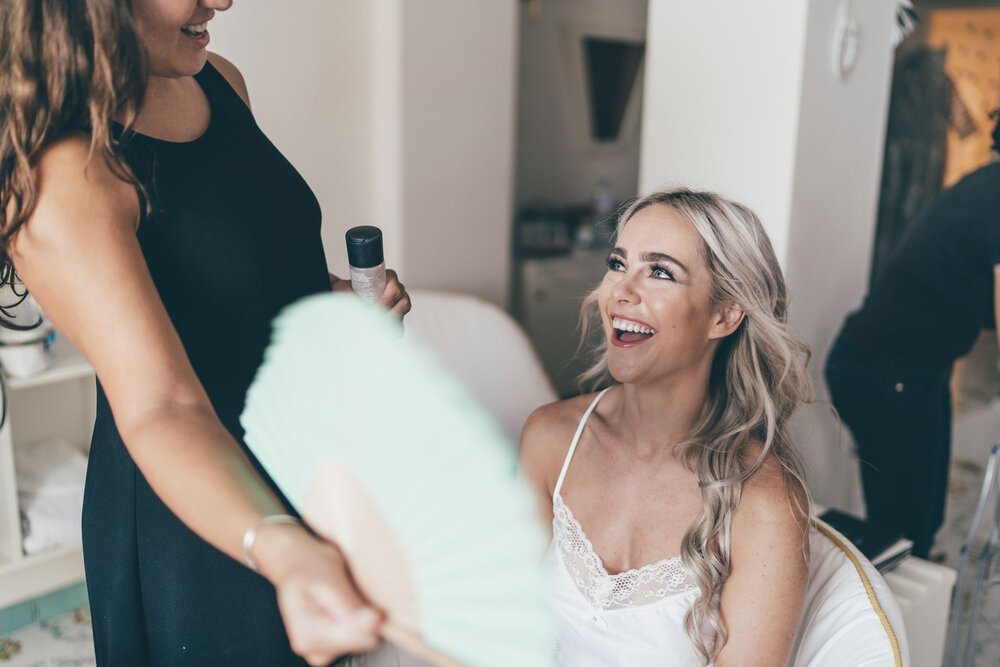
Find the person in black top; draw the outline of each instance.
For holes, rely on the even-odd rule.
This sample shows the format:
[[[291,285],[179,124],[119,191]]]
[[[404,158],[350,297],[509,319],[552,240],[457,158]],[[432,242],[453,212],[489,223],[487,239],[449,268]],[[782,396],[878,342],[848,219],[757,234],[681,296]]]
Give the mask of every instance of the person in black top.
[[[93,364],[98,380],[97,418],[91,449],[83,522],[84,548],[98,665],[279,665],[328,663],[338,655],[374,647],[381,618],[356,591],[340,552],[297,524],[262,470],[244,448],[238,419],[246,392],[268,341],[271,321],[282,307],[308,294],[350,286],[328,273],[321,243],[319,205],[305,182],[255,125],[240,72],[224,59],[207,54],[207,23],[232,0],[4,0],[0,5],[0,247],[6,280],[13,279],[12,266],[54,324]],[[381,303],[400,316],[409,310],[409,298],[393,272]]]
[[[949,380],[954,362],[969,351],[982,329],[996,329],[998,284],[1000,280],[1000,163],[992,162],[965,177],[943,194],[916,220],[875,280],[861,308],[847,317],[828,358],[825,371],[833,403],[856,440],[869,525],[873,539],[888,539],[901,533],[914,542],[914,555],[928,557],[936,532],[943,522],[950,455],[951,411]],[[994,129],[994,149],[1000,147],[998,128]]]

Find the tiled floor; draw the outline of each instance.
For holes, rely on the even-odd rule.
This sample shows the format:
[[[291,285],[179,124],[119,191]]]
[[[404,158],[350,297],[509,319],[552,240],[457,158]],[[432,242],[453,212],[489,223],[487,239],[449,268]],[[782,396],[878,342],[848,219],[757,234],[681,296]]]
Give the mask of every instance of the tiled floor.
[[[953,431],[951,467],[945,525],[938,535],[935,549],[944,553],[946,565],[958,569],[960,548],[967,537],[984,478],[984,468],[993,445],[1000,440],[1000,380],[995,332],[984,332],[961,367],[961,371],[953,385],[956,408]],[[988,579],[979,604],[980,614],[975,633],[975,666],[1000,666],[1000,572],[995,572]]]
[[[89,614],[84,608],[76,612],[55,617],[27,627],[0,639],[0,664],[4,667],[74,667],[95,665],[92,635]]]
[[[989,405],[956,418],[954,442],[956,457],[953,461],[950,476],[948,501],[945,526],[938,536],[935,548],[944,552],[946,565],[958,569],[960,548],[966,539],[976,507],[984,476],[984,469],[992,444],[1000,440],[1000,400],[993,399]],[[1000,573],[995,566],[994,571],[987,581],[980,604],[980,616],[976,629],[975,664],[993,667],[1000,664]]]
[[[968,461],[954,460],[952,466],[945,529],[940,532],[935,546],[945,554],[945,565],[957,569],[959,564],[959,553],[968,531],[975,509],[977,496],[984,477],[982,464]],[[1000,664],[1000,577],[995,573],[988,579],[979,601],[979,616],[975,631],[974,665],[995,667]]]

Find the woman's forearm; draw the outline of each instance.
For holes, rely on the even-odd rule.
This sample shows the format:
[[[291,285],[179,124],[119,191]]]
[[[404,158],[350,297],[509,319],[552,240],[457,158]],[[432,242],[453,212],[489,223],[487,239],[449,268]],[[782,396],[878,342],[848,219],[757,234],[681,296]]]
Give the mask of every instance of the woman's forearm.
[[[166,403],[119,425],[120,433],[132,458],[153,490],[174,514],[203,539],[240,562],[244,561],[242,541],[245,532],[263,516],[285,513],[286,509],[256,471],[246,455],[209,407],[199,403]]]

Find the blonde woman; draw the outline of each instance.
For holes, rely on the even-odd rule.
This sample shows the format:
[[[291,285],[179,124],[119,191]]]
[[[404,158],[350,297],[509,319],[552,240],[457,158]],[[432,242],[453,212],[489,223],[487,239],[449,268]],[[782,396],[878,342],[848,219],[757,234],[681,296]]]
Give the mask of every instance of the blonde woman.
[[[786,293],[783,277],[763,227],[751,210],[711,193],[680,189],[652,194],[633,203],[621,217],[606,276],[584,306],[597,311],[605,334],[600,359],[588,376],[610,375],[615,382],[604,391],[544,406],[531,415],[522,434],[521,463],[541,494],[555,533],[545,562],[550,575],[550,600],[557,619],[560,663],[568,665],[785,665],[792,647],[808,579],[807,523],[809,502],[800,463],[784,429],[789,416],[812,389],[803,363],[808,351],[785,329]]]

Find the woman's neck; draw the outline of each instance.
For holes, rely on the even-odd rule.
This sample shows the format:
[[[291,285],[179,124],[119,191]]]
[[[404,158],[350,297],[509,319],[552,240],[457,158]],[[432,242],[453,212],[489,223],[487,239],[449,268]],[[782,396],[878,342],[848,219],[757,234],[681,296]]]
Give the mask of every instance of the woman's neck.
[[[209,123],[211,112],[208,101],[200,86],[193,77],[163,77],[151,76],[147,81],[146,93],[134,125],[135,130],[141,134],[171,141],[191,141],[202,134]]]
[[[672,445],[687,438],[708,399],[709,379],[707,373],[698,373],[695,377],[681,378],[665,378],[655,383],[623,384],[621,390],[621,400],[617,402],[616,414],[609,415],[621,434],[635,445],[640,455],[650,455],[664,450],[664,445]]]

